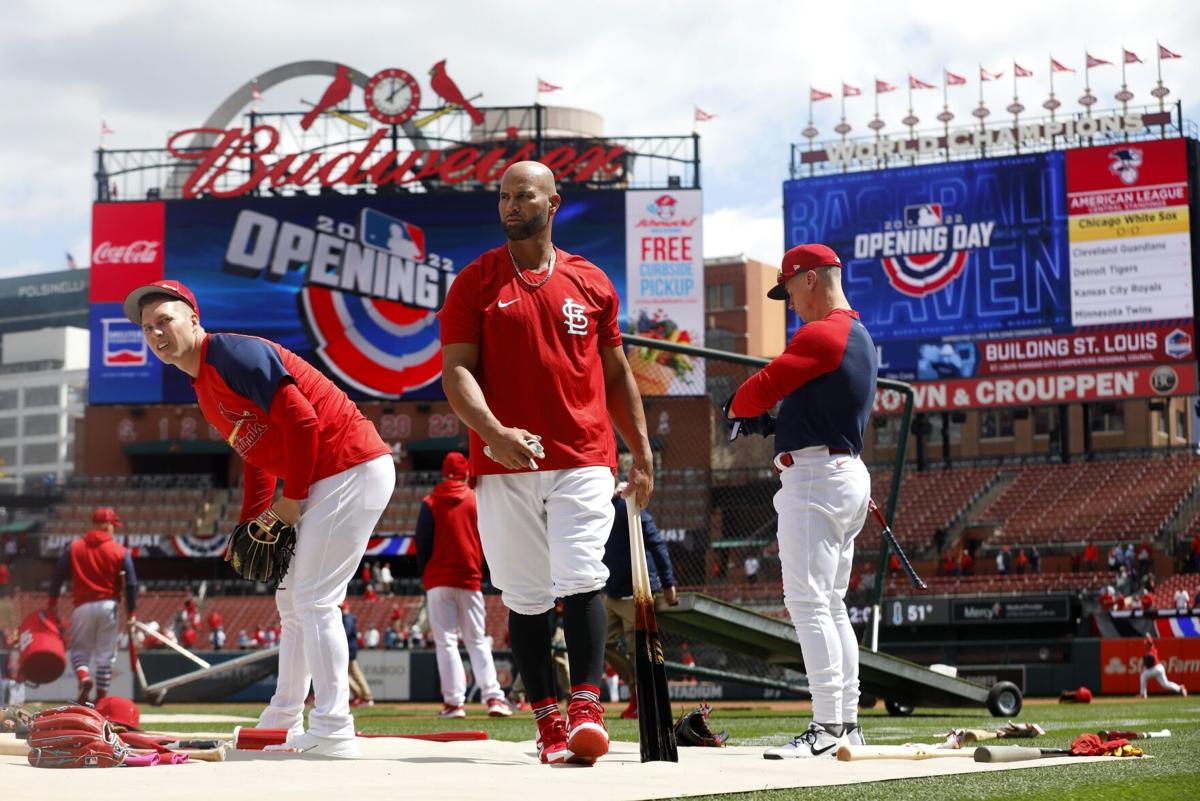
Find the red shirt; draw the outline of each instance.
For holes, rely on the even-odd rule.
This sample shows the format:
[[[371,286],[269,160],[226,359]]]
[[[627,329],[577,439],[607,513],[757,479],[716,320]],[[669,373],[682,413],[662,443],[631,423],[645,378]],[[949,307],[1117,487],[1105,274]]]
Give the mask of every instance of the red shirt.
[[[1094,543],[1089,543],[1085,548],[1083,556],[1084,560],[1090,562],[1094,562],[1098,561],[1098,549]]]
[[[1143,659],[1145,668],[1152,668],[1159,664],[1159,658],[1156,646],[1152,645],[1145,653]]]
[[[465,482],[448,480],[441,483],[421,501],[432,519],[425,517],[425,508],[421,511],[417,525],[418,548],[429,552],[422,576],[422,583],[426,590],[437,587],[451,587],[477,591],[481,589],[483,557],[477,520],[477,506],[475,494]],[[427,544],[422,540],[430,535],[431,541]]]
[[[202,344],[200,374],[192,381],[203,416],[243,458],[245,482],[241,520],[252,518],[270,506],[279,476],[285,479],[285,497],[303,501],[312,483],[391,452],[372,424],[334,383],[298,356],[275,343],[260,338],[228,334],[208,334]]]
[[[72,580],[72,596],[76,605],[101,600],[116,599],[119,594],[119,572],[123,569],[126,550],[125,546],[118,544],[106,530],[91,530],[83,537],[72,542],[69,548]]]
[[[540,471],[600,465],[616,468],[616,447],[607,408],[600,348],[621,346],[618,294],[602,270],[581,257],[557,249],[553,273],[544,285],[534,289],[518,277],[506,245],[486,252],[457,274],[439,316],[442,345],[473,344],[480,346],[475,376],[491,411],[503,426],[523,428],[541,437],[546,457],[537,461]],[[514,473],[483,454],[483,441],[471,431],[471,475]],[[524,276],[534,284],[546,276],[525,271]]]

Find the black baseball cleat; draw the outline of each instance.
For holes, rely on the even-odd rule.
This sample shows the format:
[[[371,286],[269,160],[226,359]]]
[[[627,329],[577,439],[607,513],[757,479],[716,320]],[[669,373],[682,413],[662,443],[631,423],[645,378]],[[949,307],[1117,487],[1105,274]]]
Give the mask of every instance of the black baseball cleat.
[[[813,722],[805,732],[797,736],[790,742],[782,746],[767,749],[763,755],[764,759],[773,760],[822,757],[834,758],[840,746],[848,744],[846,736],[836,737],[819,724]]]

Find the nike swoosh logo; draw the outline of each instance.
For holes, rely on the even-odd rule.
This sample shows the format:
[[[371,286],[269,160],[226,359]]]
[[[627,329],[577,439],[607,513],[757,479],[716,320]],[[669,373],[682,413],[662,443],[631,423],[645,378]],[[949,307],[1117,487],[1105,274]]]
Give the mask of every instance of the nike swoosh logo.
[[[501,301],[498,302],[498,307],[502,309],[515,303],[521,299],[518,296],[518,298],[511,300],[507,302]]]
[[[814,756],[819,756],[829,751],[834,748],[838,747],[840,744],[836,742],[828,746],[819,749],[815,747],[811,747],[811,751]]]

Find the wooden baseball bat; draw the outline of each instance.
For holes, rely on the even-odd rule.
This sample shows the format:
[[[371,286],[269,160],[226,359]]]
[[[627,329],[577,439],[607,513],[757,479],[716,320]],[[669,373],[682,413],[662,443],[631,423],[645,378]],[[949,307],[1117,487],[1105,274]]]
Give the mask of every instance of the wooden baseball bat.
[[[674,723],[665,668],[663,650],[654,612],[654,600],[650,584],[639,508],[635,494],[631,493],[626,499],[630,547],[631,570],[635,608],[635,680],[639,713],[638,719],[641,762],[661,761],[678,762],[678,751],[673,727]]]
[[[869,509],[876,517],[882,528],[882,534],[889,544],[890,548],[895,552],[902,566],[909,578],[914,588],[922,591],[928,589],[927,584],[920,578],[878,507],[873,500],[869,498]]]
[[[963,734],[963,742],[968,744],[980,741],[984,741],[998,738],[999,734],[994,730],[966,729]]]
[[[136,630],[134,626],[134,621],[130,620],[127,624],[128,646],[131,671],[135,678],[138,687],[144,696],[146,692],[147,682],[139,659],[137,647]],[[119,574],[119,586],[120,598],[119,605],[127,605],[126,582],[126,573],[123,569]]]
[[[226,755],[226,748],[222,747],[207,749],[172,749],[172,753],[186,754],[189,760],[194,760],[212,762],[221,762],[225,761]],[[154,749],[140,749],[136,748],[129,751],[137,755],[155,754],[160,752]]]
[[[937,758],[969,758],[973,755],[970,749],[945,749],[932,745],[899,745],[895,746],[879,745],[842,745],[836,754],[839,761],[855,761],[884,759],[921,760]]]
[[[996,763],[1024,761],[1073,755],[1069,749],[1039,748],[1020,746],[981,746],[973,750],[974,761],[982,763]]]
[[[1116,730],[1109,730],[1098,732],[1098,736],[1105,740],[1124,739],[1131,740],[1142,739],[1165,738],[1171,737],[1171,732],[1168,728],[1154,732],[1140,732]]]

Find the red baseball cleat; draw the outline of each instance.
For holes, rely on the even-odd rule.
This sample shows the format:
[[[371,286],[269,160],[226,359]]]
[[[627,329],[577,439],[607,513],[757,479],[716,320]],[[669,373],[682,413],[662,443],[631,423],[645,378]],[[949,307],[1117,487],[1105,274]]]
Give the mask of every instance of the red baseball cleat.
[[[626,708],[621,713],[620,717],[623,719],[638,719],[638,711],[637,698],[635,694],[631,694],[629,702]]]
[[[597,702],[578,698],[570,703],[568,709],[569,720],[567,746],[571,754],[567,760],[573,764],[592,764],[609,751],[609,737],[603,719],[603,707]]]
[[[537,720],[539,735],[537,742],[538,755],[542,764],[560,764],[568,760],[572,755],[567,744],[567,732],[566,725],[560,713],[556,712]]]

